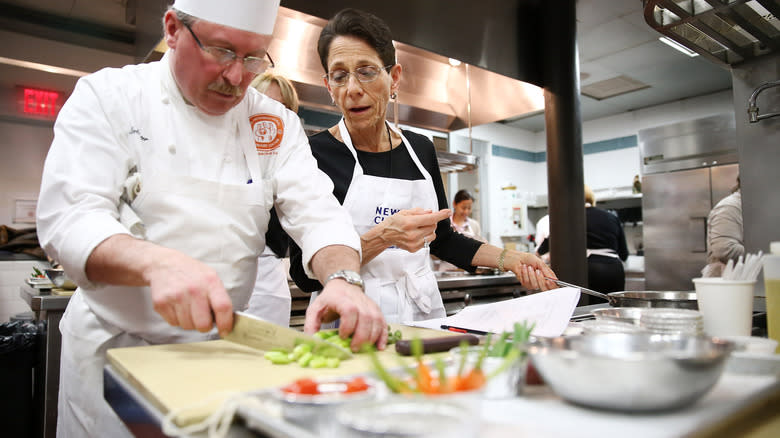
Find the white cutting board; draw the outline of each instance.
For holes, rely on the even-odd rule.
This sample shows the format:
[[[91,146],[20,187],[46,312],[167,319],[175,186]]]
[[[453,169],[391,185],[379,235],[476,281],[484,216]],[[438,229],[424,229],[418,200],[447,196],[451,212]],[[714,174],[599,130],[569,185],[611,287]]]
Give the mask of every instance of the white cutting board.
[[[334,377],[364,373],[373,370],[367,356],[358,353],[351,359],[342,361],[339,367],[334,369],[326,368],[317,369],[303,368],[294,363],[285,365],[275,365],[263,358],[263,351],[222,340],[203,342],[108,349],[107,358],[113,368],[164,414],[184,410],[176,416],[176,423],[180,426],[188,425],[203,419],[213,412],[232,394],[280,386],[304,377]],[[392,330],[401,329],[404,339],[439,337],[456,334],[435,330],[394,325]],[[391,344],[388,349],[377,354],[387,368],[398,367],[398,358],[402,358]]]

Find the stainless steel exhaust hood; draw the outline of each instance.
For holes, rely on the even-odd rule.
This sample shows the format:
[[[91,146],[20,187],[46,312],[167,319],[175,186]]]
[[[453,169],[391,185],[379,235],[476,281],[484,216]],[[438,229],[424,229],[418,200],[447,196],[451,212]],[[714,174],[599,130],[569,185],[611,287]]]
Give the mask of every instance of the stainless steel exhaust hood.
[[[398,100],[398,114],[393,105],[389,106],[388,117],[403,124],[447,132],[472,126],[493,122],[539,111],[544,107],[543,90],[536,86],[476,67],[463,64],[456,66],[451,65],[449,58],[396,41],[397,59],[404,69]],[[327,20],[281,7],[274,30],[274,39],[269,49],[277,65],[276,71],[296,82],[302,105],[308,107],[336,111],[326,90],[322,77],[324,72],[316,52],[317,39]]]

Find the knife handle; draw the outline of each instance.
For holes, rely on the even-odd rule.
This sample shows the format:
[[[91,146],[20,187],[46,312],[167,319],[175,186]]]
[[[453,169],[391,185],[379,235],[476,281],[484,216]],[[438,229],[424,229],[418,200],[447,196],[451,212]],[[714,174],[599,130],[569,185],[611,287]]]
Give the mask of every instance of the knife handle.
[[[469,334],[465,334],[461,335],[456,335],[432,338],[425,339],[421,339],[423,350],[423,354],[447,351],[452,348],[459,346],[462,341],[466,341],[469,345],[475,345],[479,344],[479,339],[477,336]],[[400,340],[395,343],[396,352],[407,357],[412,354],[411,347],[412,340]]]

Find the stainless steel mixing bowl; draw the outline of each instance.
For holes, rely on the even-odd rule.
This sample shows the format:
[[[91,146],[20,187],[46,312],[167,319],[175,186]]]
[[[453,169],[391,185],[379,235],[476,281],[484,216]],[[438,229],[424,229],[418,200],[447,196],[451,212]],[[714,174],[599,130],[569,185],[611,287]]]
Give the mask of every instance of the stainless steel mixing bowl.
[[[559,396],[573,403],[604,409],[629,412],[670,410],[685,407],[697,401],[713,387],[721,375],[727,358],[734,347],[733,343],[715,338],[688,336],[671,336],[643,333],[609,333],[584,336],[549,338],[538,338],[527,347],[534,365],[545,381]]]

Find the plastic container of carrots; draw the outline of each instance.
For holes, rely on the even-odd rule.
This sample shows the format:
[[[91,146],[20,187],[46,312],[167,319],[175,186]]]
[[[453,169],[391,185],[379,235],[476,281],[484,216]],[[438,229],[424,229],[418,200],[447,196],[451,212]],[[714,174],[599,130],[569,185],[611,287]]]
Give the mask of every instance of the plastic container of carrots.
[[[486,381],[483,391],[483,396],[487,399],[505,399],[515,397],[522,394],[525,386],[526,372],[528,364],[528,356],[524,354],[520,356],[504,357],[485,356],[482,360],[481,369]],[[483,350],[483,346],[471,346],[466,349],[464,371],[471,371],[475,365],[479,361],[479,357]],[[461,347],[455,347],[449,351],[451,360],[455,363],[464,360],[464,356]]]

